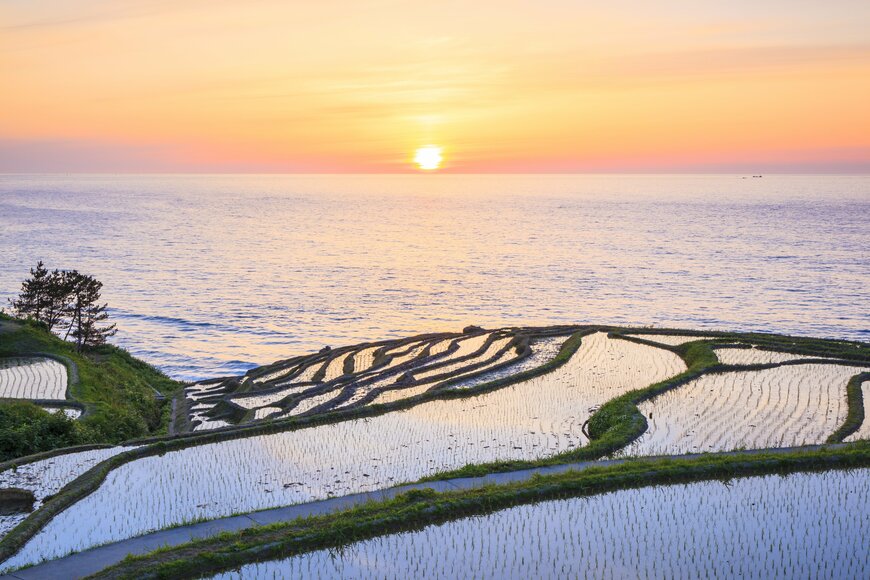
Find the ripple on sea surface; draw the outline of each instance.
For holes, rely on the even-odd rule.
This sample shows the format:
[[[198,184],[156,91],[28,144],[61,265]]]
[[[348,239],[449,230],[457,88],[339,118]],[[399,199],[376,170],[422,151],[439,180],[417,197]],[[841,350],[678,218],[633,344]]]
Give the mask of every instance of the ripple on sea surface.
[[[0,175],[0,300],[13,295],[37,258],[57,268],[75,268],[98,276],[120,330],[116,341],[176,377],[188,379],[240,372],[251,366],[322,348],[431,331],[457,330],[470,323],[488,326],[586,322],[774,332],[868,340],[866,310],[870,300],[870,176],[767,176],[762,180],[740,180],[738,176],[473,176],[352,176],[22,176]]]

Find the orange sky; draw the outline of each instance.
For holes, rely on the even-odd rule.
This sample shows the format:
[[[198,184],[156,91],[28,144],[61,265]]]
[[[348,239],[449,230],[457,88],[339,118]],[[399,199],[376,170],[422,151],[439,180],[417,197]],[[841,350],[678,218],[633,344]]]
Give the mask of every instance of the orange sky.
[[[609,2],[553,1],[398,2],[163,0],[0,2],[0,171],[412,172],[415,148],[432,143],[443,147],[446,172],[684,171],[870,171],[870,2],[781,0]]]

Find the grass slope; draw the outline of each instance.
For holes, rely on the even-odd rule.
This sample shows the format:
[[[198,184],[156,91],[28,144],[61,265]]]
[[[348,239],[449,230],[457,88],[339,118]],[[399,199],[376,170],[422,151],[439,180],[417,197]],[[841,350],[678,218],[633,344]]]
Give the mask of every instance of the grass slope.
[[[31,356],[37,354],[46,354],[75,362],[79,381],[74,381],[71,370],[68,397],[84,405],[85,415],[78,421],[69,420],[62,414],[51,415],[34,404],[24,401],[0,401],[0,461],[67,446],[94,443],[117,443],[134,438],[165,433],[168,417],[168,403],[157,399],[157,392],[168,395],[177,390],[181,385],[153,367],[135,358],[122,348],[107,345],[79,354],[73,345],[62,340],[37,324],[19,321],[3,316],[0,320],[0,356]]]

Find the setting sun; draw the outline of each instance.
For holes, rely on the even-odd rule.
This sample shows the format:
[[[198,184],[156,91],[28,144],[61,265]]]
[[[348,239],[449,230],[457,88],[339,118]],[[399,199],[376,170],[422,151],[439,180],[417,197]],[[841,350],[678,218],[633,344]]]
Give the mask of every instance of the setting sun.
[[[422,170],[435,170],[439,168],[443,159],[441,146],[428,145],[417,149],[414,161]]]

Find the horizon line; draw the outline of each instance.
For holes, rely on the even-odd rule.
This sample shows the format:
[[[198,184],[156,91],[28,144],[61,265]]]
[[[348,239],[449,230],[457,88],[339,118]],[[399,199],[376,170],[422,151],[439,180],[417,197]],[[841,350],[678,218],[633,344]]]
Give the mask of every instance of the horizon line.
[[[652,176],[681,175],[737,175],[741,176],[756,175],[792,175],[811,176],[815,175],[856,176],[870,176],[870,169],[863,171],[762,171],[634,171],[630,170],[606,172],[596,171],[504,172],[419,171],[389,172],[278,172],[264,171],[236,172],[208,171],[124,171],[118,172],[96,171],[38,172],[6,172],[0,171],[0,176],[22,176],[33,175],[56,176],[148,176],[171,175],[210,175],[243,176],[257,175],[264,176],[377,176],[392,175],[403,176],[418,175],[432,177],[441,176],[464,175],[488,176],[493,175],[561,176],[570,175],[597,175],[604,176],[627,175],[648,175]]]

